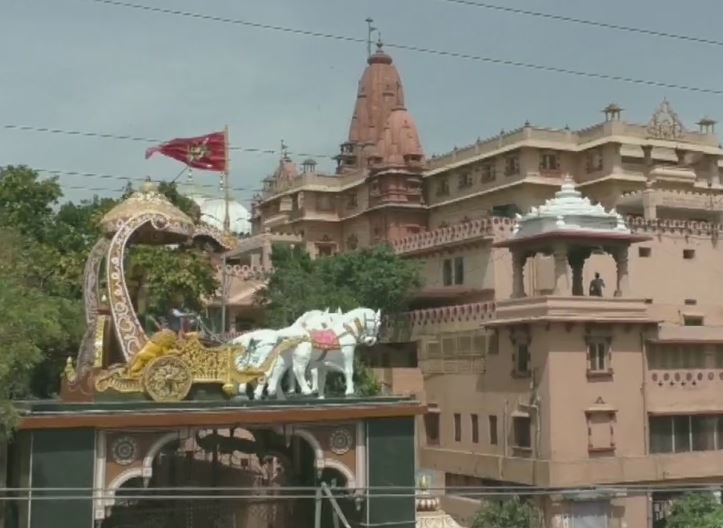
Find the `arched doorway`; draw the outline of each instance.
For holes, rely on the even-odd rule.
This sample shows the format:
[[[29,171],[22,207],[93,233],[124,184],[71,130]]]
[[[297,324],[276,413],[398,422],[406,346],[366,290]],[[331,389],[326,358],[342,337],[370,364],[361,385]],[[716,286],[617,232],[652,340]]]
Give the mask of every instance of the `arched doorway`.
[[[102,520],[101,528],[284,528],[313,526],[314,508],[313,492],[307,491],[309,497],[299,498],[300,493],[286,488],[316,485],[315,461],[318,455],[305,439],[296,435],[289,437],[269,429],[246,429],[236,428],[196,430],[185,438],[169,436],[168,440],[153,456],[151,477],[144,479],[140,477],[129,479],[115,492],[115,503],[106,519]]]

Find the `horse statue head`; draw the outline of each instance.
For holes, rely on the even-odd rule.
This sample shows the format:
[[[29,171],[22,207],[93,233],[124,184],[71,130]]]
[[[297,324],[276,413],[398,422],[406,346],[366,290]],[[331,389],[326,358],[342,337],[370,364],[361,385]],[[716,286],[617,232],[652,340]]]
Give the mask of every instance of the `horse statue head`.
[[[366,346],[374,346],[377,342],[382,320],[380,310],[375,310],[368,308],[358,308],[345,313],[342,317],[348,325],[350,323],[354,325],[354,333],[357,339],[357,342]]]

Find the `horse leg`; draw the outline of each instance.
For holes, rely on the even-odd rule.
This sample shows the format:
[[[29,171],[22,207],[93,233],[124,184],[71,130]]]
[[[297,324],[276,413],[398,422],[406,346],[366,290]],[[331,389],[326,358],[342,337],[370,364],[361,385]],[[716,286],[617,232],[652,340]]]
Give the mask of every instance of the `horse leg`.
[[[277,360],[269,376],[266,378],[267,382],[267,393],[269,397],[277,395],[278,388],[280,383],[280,380],[284,373],[286,369],[287,364],[284,357],[282,356],[277,359]],[[259,385],[263,387],[263,383]]]
[[[312,392],[318,393],[320,389],[319,388],[319,367],[315,367],[310,369],[311,380],[311,384]]]
[[[289,369],[287,372],[287,377],[289,393],[295,393],[297,388],[295,375],[293,369]]]
[[[353,379],[354,369],[354,348],[353,346],[348,350],[342,350],[344,374],[345,376],[345,383],[346,387],[345,392],[345,396],[354,395],[355,391],[354,383]]]
[[[325,392],[325,387],[327,371],[327,368],[322,361],[316,369],[312,369],[312,372],[317,371],[317,381],[318,399],[324,399],[325,397],[324,390]]]
[[[293,362],[293,368],[296,379],[303,395],[310,395],[312,391],[311,390],[306,379],[306,370],[310,361],[312,350],[312,344],[304,342],[299,344],[292,354]]]

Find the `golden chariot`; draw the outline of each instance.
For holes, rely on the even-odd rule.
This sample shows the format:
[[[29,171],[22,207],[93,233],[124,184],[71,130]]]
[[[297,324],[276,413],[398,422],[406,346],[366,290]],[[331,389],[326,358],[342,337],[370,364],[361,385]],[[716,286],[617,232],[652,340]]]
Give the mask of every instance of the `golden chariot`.
[[[202,384],[220,386],[227,397],[235,394],[239,384],[261,379],[267,365],[238,371],[235,366],[237,359],[247,351],[240,345],[208,346],[198,333],[179,335],[167,328],[149,336],[142,326],[126,281],[125,265],[127,247],[132,244],[166,245],[200,243],[218,253],[234,249],[239,242],[236,238],[205,224],[197,224],[173,204],[148,181],[142,189],[110,210],[100,221],[103,236],[96,242],[86,262],[83,285],[86,323],[87,327],[75,361],[69,358],[64,372],[61,390],[65,399],[79,401],[91,401],[123,395],[143,395],[155,401],[165,402],[182,400],[188,396],[194,386]]]

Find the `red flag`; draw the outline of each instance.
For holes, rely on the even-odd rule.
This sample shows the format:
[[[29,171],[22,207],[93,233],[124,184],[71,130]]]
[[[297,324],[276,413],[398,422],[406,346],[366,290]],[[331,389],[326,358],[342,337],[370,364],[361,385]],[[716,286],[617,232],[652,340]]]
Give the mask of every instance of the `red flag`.
[[[191,167],[206,170],[224,172],[227,168],[227,147],[226,134],[222,132],[216,132],[204,136],[189,138],[176,138],[157,146],[147,149],[145,154],[146,160],[157,152],[182,162]]]

